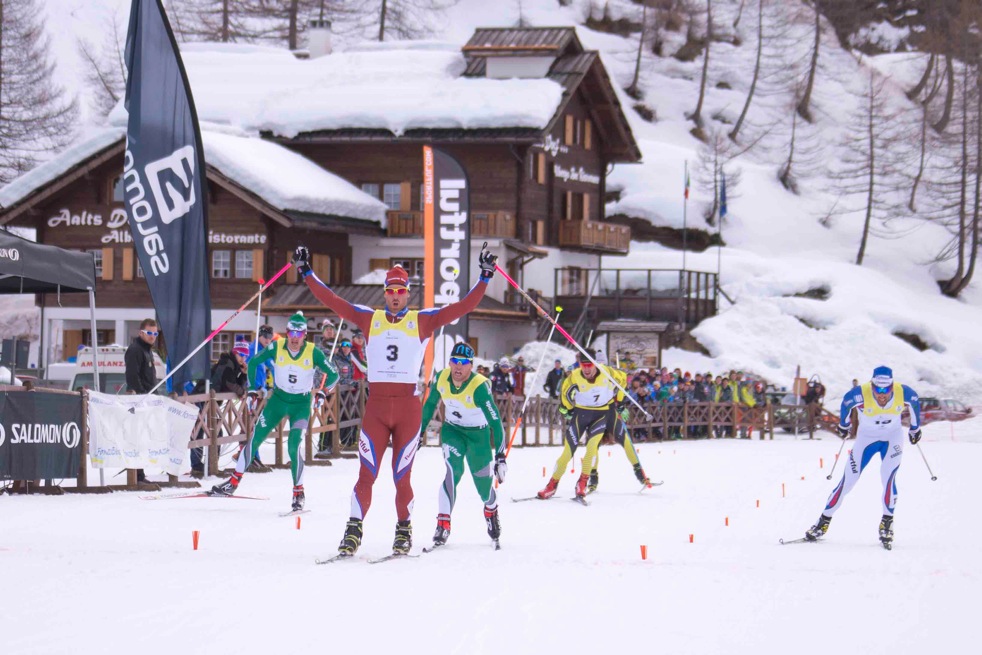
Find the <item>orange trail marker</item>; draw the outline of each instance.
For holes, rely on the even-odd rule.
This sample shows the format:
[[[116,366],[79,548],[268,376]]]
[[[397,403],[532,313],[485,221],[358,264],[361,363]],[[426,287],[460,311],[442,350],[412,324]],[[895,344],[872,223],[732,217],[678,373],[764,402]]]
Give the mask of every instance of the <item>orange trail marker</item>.
[[[802,482],[803,481],[805,480],[805,476],[803,474],[801,477]]]
[[[785,497],[785,483],[782,483],[782,497]]]
[[[299,530],[301,529],[301,518],[302,517],[298,516],[296,518],[296,529]]]
[[[725,526],[729,526],[729,521],[728,517],[725,517]]]
[[[820,468],[824,468],[823,458],[820,458]]]
[[[640,549],[641,557],[642,560],[647,560],[647,545],[640,545]]]
[[[192,532],[192,541],[194,550],[198,550],[199,542],[199,537],[200,533],[197,529]]]
[[[545,477],[546,477],[546,468],[547,467],[543,466],[542,471],[542,476]]]
[[[756,507],[758,508],[760,507],[760,503],[759,499],[757,500],[756,501]]]
[[[689,543],[694,543],[694,534],[690,534],[689,537]]]

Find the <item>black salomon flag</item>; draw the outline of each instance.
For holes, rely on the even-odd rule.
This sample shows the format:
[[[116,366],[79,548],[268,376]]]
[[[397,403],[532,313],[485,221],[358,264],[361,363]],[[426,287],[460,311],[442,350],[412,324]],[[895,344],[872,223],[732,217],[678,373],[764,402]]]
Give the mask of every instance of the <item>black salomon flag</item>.
[[[469,183],[465,170],[454,157],[438,149],[424,146],[424,182],[425,306],[439,307],[458,301],[472,286],[470,273],[471,243],[469,200]],[[466,314],[454,323],[446,326],[441,340],[440,335],[434,335],[433,360],[426,361],[425,368],[427,379],[435,361],[436,371],[445,367],[454,343],[468,340],[468,318]]]
[[[172,367],[181,361],[210,334],[211,312],[206,243],[207,225],[207,206],[204,157],[197,119],[186,75],[175,40],[160,0],[132,0],[125,55],[128,72],[125,104],[129,115],[124,170],[125,203],[133,239],[167,346],[168,362]],[[191,379],[208,377],[210,367],[207,349],[203,349],[172,378],[175,390]]]

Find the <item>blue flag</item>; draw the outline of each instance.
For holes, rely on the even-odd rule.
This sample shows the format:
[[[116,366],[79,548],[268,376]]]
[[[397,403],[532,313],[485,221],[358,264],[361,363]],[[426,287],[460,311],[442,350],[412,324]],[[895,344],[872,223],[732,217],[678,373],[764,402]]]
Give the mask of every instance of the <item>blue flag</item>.
[[[125,204],[135,248],[149,288],[166,347],[169,367],[176,366],[210,335],[211,314],[207,249],[207,206],[204,156],[199,127],[186,75],[175,40],[160,0],[132,0],[125,55],[128,72],[125,105],[128,111],[127,144],[124,163]],[[207,378],[210,368],[208,349],[203,347],[172,379],[173,388],[180,389],[192,378]]]
[[[720,176],[721,174],[720,197],[720,202],[719,215],[722,220],[727,214],[726,182],[725,173],[721,169]]]

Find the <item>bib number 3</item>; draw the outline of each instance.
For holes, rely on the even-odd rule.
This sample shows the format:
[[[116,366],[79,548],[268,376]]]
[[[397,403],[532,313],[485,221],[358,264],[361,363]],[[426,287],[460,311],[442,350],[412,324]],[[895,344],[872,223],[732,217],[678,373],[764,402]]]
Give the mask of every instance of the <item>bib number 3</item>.
[[[388,352],[386,359],[389,361],[395,361],[398,359],[398,355],[399,349],[397,345],[390,345],[386,347]]]

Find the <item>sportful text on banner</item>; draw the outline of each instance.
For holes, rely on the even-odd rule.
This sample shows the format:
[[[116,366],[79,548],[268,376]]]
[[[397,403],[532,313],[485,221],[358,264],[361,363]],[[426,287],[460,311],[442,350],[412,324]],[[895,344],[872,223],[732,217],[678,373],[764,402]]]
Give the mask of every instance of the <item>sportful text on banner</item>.
[[[124,194],[133,240],[167,345],[169,363],[181,362],[210,332],[210,296],[206,246],[207,206],[204,156],[197,119],[184,67],[160,0],[132,0],[125,55],[128,72],[125,104],[129,114],[124,170]],[[204,349],[173,377],[173,388],[182,388],[190,379],[207,377],[210,369],[208,351]]]
[[[425,296],[424,307],[441,307],[457,301],[470,286],[471,236],[469,202],[469,183],[465,170],[455,158],[440,150],[424,145],[424,184]],[[434,360],[441,369],[445,365],[454,343],[468,340],[468,318],[467,314],[454,323],[447,326],[441,335],[434,337],[432,358],[428,355],[424,370],[430,372]]]
[[[20,392],[0,392],[0,479],[12,480],[77,478],[81,460],[82,399],[80,395],[73,393]]]
[[[188,447],[199,412],[195,405],[182,403],[160,396],[142,396],[105,394],[89,391],[89,407],[90,459],[95,468],[142,468],[161,469],[172,475],[181,475],[184,471],[184,462],[188,454]]]

